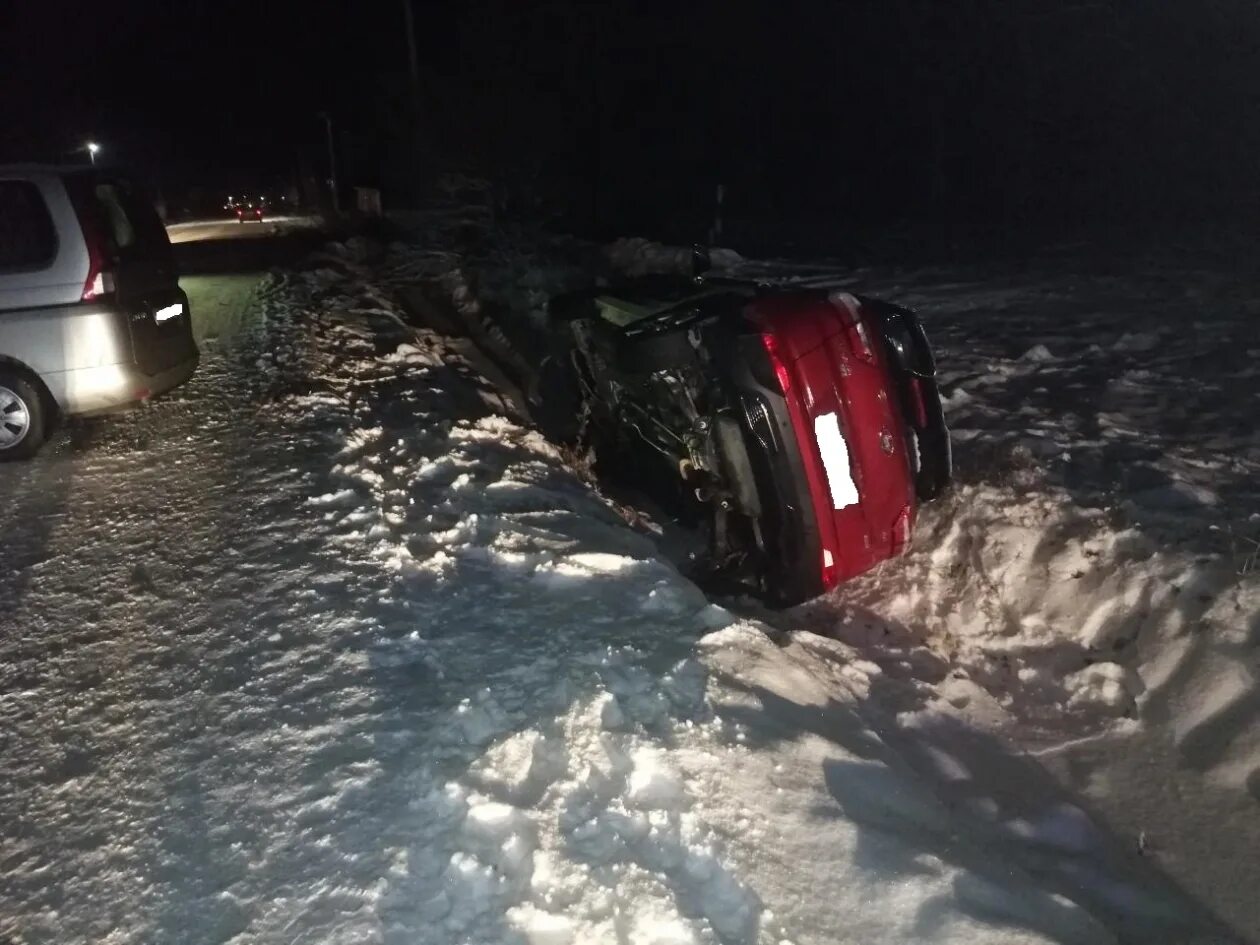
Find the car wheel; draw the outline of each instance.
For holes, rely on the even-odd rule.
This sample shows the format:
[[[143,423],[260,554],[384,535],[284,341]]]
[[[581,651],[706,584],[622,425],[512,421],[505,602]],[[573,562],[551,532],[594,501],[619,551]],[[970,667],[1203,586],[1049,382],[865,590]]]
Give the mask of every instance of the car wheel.
[[[576,442],[582,431],[583,394],[576,373],[567,352],[553,351],[544,358],[536,374],[528,394],[532,413],[539,426],[550,438],[566,444]]]
[[[0,460],[17,460],[29,458],[35,454],[43,443],[45,435],[44,407],[39,390],[24,377],[10,372],[0,371]]]

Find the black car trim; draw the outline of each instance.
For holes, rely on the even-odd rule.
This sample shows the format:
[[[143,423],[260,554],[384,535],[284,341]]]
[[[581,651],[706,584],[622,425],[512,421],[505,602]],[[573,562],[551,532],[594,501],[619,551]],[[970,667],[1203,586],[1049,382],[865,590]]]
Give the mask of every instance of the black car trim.
[[[870,312],[878,322],[879,336],[895,382],[907,432],[912,430],[918,444],[906,444],[917,451],[919,462],[914,477],[917,498],[926,501],[939,496],[952,479],[952,450],[936,379],[935,357],[919,318],[909,309],[881,300],[859,297],[864,312]],[[914,380],[919,383],[927,423],[922,427],[917,425],[913,386]],[[904,333],[904,339],[909,342],[909,351],[898,345],[893,333]]]
[[[736,397],[761,403],[770,419],[779,449],[767,449],[746,421],[740,423],[762,501],[762,526],[767,545],[767,560],[764,565],[768,596],[778,604],[788,606],[817,596],[825,590],[822,581],[822,542],[820,528],[805,472],[804,458],[797,441],[784,395],[759,381],[750,359],[765,356],[757,336],[744,336],[753,344],[739,345],[741,356],[731,358],[728,380]]]

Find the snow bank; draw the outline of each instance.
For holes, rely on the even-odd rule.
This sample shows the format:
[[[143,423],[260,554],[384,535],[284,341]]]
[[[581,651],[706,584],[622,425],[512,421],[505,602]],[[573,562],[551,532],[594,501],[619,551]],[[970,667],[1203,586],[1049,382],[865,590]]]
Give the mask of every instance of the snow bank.
[[[1135,716],[1151,694],[1141,671],[1152,657],[1191,635],[1215,645],[1242,644],[1249,630],[1240,618],[1260,604],[1258,581],[1239,577],[1228,561],[1195,557],[1165,548],[1139,528],[1119,523],[1104,510],[1077,507],[1068,496],[1050,489],[1017,490],[986,484],[965,484],[921,518],[914,547],[902,561],[850,587],[836,599],[855,610],[846,616],[845,638],[874,647],[918,641],[947,658],[953,668],[981,684],[1009,710],[1051,727],[1079,729],[1079,715]],[[884,623],[864,621],[858,610],[875,615]]]
[[[328,772],[335,798],[313,835],[270,834],[292,862],[338,863],[339,886],[304,885],[257,914],[239,941],[269,941],[283,935],[409,937],[417,941],[594,942],[1111,942],[1138,932],[1151,941],[1179,941],[1208,922],[1117,844],[1034,766],[939,713],[923,713],[908,727],[870,715],[873,693],[900,686],[845,645],[798,632],[779,639],[709,603],[570,471],[550,443],[490,410],[467,366],[430,332],[405,338],[394,319],[336,297],[319,301],[315,331],[299,335],[285,364],[321,365],[318,385],[354,393],[346,410],[310,418],[310,395],[276,401],[277,417],[343,443],[328,476],[313,476],[308,507],[388,575],[372,606],[406,618],[357,630],[338,688],[374,688],[372,774],[356,789],[353,765]],[[329,860],[318,845],[351,829],[364,838],[354,859]],[[242,880],[233,895],[258,897],[252,881]],[[317,924],[336,900],[337,925]],[[1004,764],[1018,773],[992,781]]]
[[[1203,830],[1177,830],[1165,804],[1143,805],[1108,784],[1111,777],[1132,780],[1116,758],[1085,760],[1053,746],[1104,743],[1128,746],[1134,768],[1157,765],[1170,798],[1177,782],[1220,786],[1212,801],[1241,812],[1214,833],[1239,856],[1260,838],[1253,802],[1260,769],[1252,707],[1257,696],[1249,666],[1259,612],[1254,565],[1260,519],[1260,442],[1238,411],[1255,397],[1256,360],[1231,340],[1246,336],[1254,312],[1185,287],[1215,276],[1179,272],[1187,286],[1172,285],[1166,268],[1134,279],[984,272],[866,273],[861,288],[919,307],[939,348],[944,396],[963,479],[951,498],[924,511],[910,555],[823,601],[773,621],[784,630],[810,629],[848,642],[900,684],[874,686],[878,701],[951,716],[1042,748],[1066,786],[1088,792],[1135,849],[1150,855],[1159,832],[1158,861],[1243,930],[1260,925],[1260,917],[1226,864],[1213,869]],[[529,292],[561,291],[563,281],[539,273],[526,289],[513,288],[515,274],[530,268],[526,243],[478,271],[477,280],[498,285],[499,302],[542,318]],[[606,247],[606,260],[626,274],[687,271],[690,252],[635,238]],[[730,258],[726,264],[797,279],[806,269]],[[1184,325],[1186,296],[1199,298],[1193,324]],[[487,298],[485,290],[471,285],[469,298]]]
[[[0,886],[0,938],[17,942],[366,943],[1057,943],[1230,941],[1196,897],[1250,933],[1255,884],[1254,575],[1222,571],[1253,505],[1255,433],[1246,415],[1217,408],[1253,397],[1254,367],[1241,353],[1209,348],[1212,383],[1186,369],[1206,335],[1140,311],[1064,328],[1062,296],[950,277],[897,291],[932,313],[965,480],[953,498],[924,515],[912,555],[773,628],[705,600],[513,410],[464,344],[406,326],[389,287],[403,278],[450,279],[480,305],[488,288],[522,298],[511,277],[468,269],[450,234],[473,218],[452,212],[439,229],[445,241],[394,252],[378,266],[366,244],[330,249],[311,270],[273,280],[258,334],[207,352],[196,377],[173,397],[108,430],[108,463],[55,457],[17,492],[56,525],[6,536],[6,554],[25,563],[0,642],[0,792],[5,880]],[[478,265],[500,253],[530,292],[545,293],[547,281],[500,244],[482,248]],[[1169,490],[1219,501],[1150,502],[1141,493]],[[1027,734],[1035,759],[998,736]],[[1119,341],[1142,331],[1158,335],[1159,345]]]
[[[1260,683],[1254,670],[1260,634],[1260,487],[1260,440],[1239,412],[1260,391],[1260,367],[1240,340],[1253,330],[1256,311],[1242,287],[1213,273],[1160,262],[1148,271],[1114,275],[976,272],[869,273],[870,289],[918,307],[938,348],[947,418],[953,431],[961,483],[946,500],[923,511],[910,554],[797,614],[801,624],[850,642],[887,670],[915,679],[932,703],[1038,747],[1065,786],[1083,791],[1118,830],[1243,932],[1260,928],[1260,913],[1249,891],[1260,880],[1251,851],[1260,843]]]

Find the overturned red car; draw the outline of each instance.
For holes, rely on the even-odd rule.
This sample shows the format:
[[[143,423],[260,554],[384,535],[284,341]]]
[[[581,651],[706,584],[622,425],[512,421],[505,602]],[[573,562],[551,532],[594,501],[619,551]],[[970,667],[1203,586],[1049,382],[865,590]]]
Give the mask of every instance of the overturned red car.
[[[600,472],[611,471],[672,499],[668,507],[708,532],[700,577],[751,591],[780,606],[806,601],[902,552],[912,539],[918,503],[938,496],[951,478],[951,449],[937,387],[933,353],[918,318],[909,309],[822,285],[782,284],[701,276],[690,281],[651,279],[615,290],[598,290],[553,300],[551,310],[561,343],[551,360],[551,391],[566,387],[578,398],[577,420],[564,435],[593,444]]]

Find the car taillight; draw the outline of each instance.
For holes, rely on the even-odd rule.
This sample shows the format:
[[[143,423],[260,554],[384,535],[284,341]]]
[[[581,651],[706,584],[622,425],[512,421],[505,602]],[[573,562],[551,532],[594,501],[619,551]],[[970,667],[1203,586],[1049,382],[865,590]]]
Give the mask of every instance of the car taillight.
[[[835,587],[839,582],[839,573],[835,558],[831,550],[824,548],[822,552],[822,559],[821,576],[823,585],[825,590],[829,590]]]
[[[772,333],[764,332],[761,336],[763,346],[770,361],[781,390],[785,394],[791,390],[791,375],[779,352],[777,341]]]

